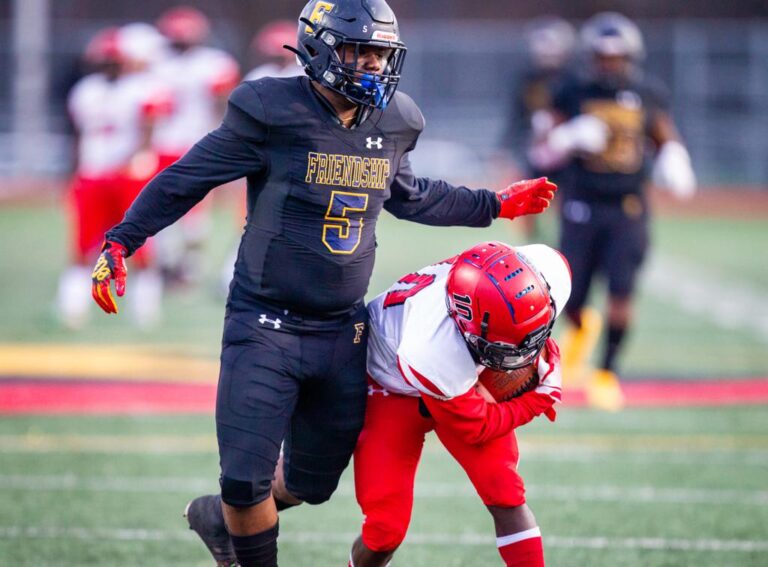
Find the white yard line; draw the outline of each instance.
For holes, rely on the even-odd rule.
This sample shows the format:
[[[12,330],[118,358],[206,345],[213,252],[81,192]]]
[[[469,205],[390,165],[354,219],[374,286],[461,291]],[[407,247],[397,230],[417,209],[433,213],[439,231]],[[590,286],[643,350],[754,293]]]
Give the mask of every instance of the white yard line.
[[[768,344],[768,294],[762,290],[731,277],[727,278],[719,274],[715,274],[700,265],[692,264],[679,258],[655,253],[650,260],[644,278],[645,282],[644,289],[664,302],[673,302],[683,310],[707,319],[719,327],[731,330],[736,329],[753,332],[755,337]]]
[[[697,539],[662,538],[569,537],[553,535],[543,535],[545,547],[575,549],[626,549],[723,552],[768,552],[768,540],[727,540],[707,538]],[[73,539],[89,541],[194,541],[197,537],[188,530],[161,530],[118,528],[47,527],[0,526],[0,539]],[[491,534],[410,533],[406,539],[406,544],[432,546],[493,546],[496,540]],[[280,542],[299,544],[328,544],[339,545],[352,543],[357,534],[338,532],[287,532],[280,535]]]
[[[726,453],[734,458],[743,453],[768,455],[768,435],[755,433],[739,435],[733,434],[684,434],[648,433],[640,434],[608,433],[545,435],[524,433],[520,440],[521,453],[533,457],[538,454],[592,452],[602,454],[643,454],[676,455]],[[214,435],[103,435],[72,433],[38,433],[20,434],[0,433],[0,454],[22,453],[41,454],[81,453],[88,454],[139,454],[174,458],[180,454],[210,453],[212,457],[216,454],[216,440]],[[436,442],[429,442],[425,448],[424,455],[445,454],[445,449]]]
[[[628,486],[541,484],[531,483],[526,486],[527,494],[534,499],[544,501],[571,502],[575,501],[600,502],[668,504],[736,505],[741,506],[768,506],[768,491],[762,490],[727,489],[694,489],[678,487]],[[63,491],[153,493],[199,493],[217,490],[215,479],[178,477],[81,477],[73,475],[0,475],[0,490],[35,491]],[[416,497],[434,499],[476,498],[475,490],[468,481],[447,482],[416,481]],[[336,493],[336,497],[352,497],[354,493],[352,483],[343,481]]]

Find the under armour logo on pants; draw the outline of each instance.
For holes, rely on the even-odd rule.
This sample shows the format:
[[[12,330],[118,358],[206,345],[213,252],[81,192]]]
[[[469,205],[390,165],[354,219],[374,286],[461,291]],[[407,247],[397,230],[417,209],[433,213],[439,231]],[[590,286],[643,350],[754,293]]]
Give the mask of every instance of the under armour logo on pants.
[[[282,321],[278,318],[273,320],[268,318],[266,314],[261,314],[258,322],[263,325],[266,323],[269,323],[273,325],[274,329],[280,329]]]

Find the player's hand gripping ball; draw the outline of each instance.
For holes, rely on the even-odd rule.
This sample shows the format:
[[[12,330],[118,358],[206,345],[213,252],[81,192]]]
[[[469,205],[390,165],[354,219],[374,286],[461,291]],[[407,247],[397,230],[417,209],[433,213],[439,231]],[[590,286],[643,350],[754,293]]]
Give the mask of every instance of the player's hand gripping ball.
[[[536,388],[539,384],[538,361],[540,357],[537,357],[536,361],[529,365],[509,371],[501,371],[485,368],[479,376],[478,381],[497,402],[505,401],[519,396]],[[540,356],[546,356],[546,345]]]

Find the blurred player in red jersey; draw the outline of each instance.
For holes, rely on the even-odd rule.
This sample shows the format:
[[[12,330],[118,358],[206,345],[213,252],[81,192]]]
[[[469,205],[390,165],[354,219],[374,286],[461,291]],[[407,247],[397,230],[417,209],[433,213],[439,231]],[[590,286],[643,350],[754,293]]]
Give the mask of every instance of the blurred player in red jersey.
[[[201,138],[219,125],[223,115],[228,95],[241,79],[239,65],[230,55],[222,50],[204,45],[210,33],[210,22],[203,13],[192,7],[178,6],[163,13],[157,20],[157,27],[167,40],[169,48],[166,57],[154,67],[154,73],[167,83],[174,95],[174,111],[158,123],[153,136],[152,144],[159,157],[159,171],[178,160]],[[200,204],[176,224],[157,235],[158,260],[167,278],[181,283],[199,280],[202,248],[209,231],[209,206],[205,202]]]
[[[95,71],[79,81],[69,94],[68,107],[77,135],[77,166],[71,192],[73,219],[73,263],[60,277],[57,304],[60,320],[69,328],[80,328],[86,321],[90,298],[87,288],[91,270],[85,263],[101,247],[104,231],[119,221],[143,186],[154,172],[156,161],[151,158],[150,141],[155,121],[169,109],[169,93],[144,72],[150,54],[146,37],[137,43],[135,34],[116,27],[103,30],[90,42],[85,53],[85,60]],[[134,265],[138,270],[134,286],[135,297],[129,307],[138,326],[149,327],[155,323],[159,314],[161,287],[160,279],[151,267],[149,247],[136,256]]]
[[[519,457],[514,430],[543,413],[554,421],[554,403],[560,400],[559,348],[549,336],[557,315],[563,310],[570,293],[570,272],[566,261],[556,250],[540,244],[514,248],[497,241],[477,245],[454,258],[405,276],[368,305],[370,319],[367,367],[369,378],[368,403],[363,427],[354,456],[356,495],[364,516],[362,532],[352,547],[349,567],[374,567],[387,565],[407,533],[413,501],[414,478],[427,432],[434,430],[441,442],[464,469],[494,519],[499,553],[507,566],[539,566],[544,564],[540,531],[525,499],[523,482],[516,469]],[[536,388],[508,401],[496,403],[478,385],[478,377],[487,367],[495,371],[513,370],[537,362],[539,382]]]

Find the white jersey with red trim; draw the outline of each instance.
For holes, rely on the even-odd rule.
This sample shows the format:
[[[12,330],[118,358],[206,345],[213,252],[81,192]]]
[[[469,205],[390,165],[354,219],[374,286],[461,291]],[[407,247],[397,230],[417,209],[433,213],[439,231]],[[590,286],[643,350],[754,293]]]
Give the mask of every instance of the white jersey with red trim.
[[[78,158],[78,173],[84,177],[95,178],[116,173],[126,165],[141,145],[143,122],[155,112],[160,100],[167,98],[167,93],[148,73],[134,73],[111,80],[101,73],[85,76],[73,87],[68,99],[68,109],[79,135]]]
[[[414,396],[425,394],[442,399],[450,399],[468,392],[475,384],[483,366],[476,364],[456,324],[448,314],[446,296],[446,282],[453,263],[453,258],[404,276],[384,293],[373,299],[368,306],[370,319],[367,364],[368,373],[378,383],[391,392]],[[549,285],[557,316],[561,313],[570,295],[571,283],[567,266],[559,252],[541,243],[514,248],[539,269]]]
[[[222,118],[216,104],[217,98],[228,94],[230,90],[236,86],[239,80],[239,66],[235,60],[224,51],[208,47],[198,46],[181,53],[173,54],[155,66],[153,72],[164,81],[173,93],[174,103],[173,112],[158,123],[153,136],[153,147],[159,154],[182,155],[201,138],[218,125]]]
[[[425,393],[434,397],[447,399],[466,393],[475,383],[482,367],[475,363],[455,323],[448,315],[446,301],[446,281],[453,261],[448,261],[427,267],[403,277],[388,290],[371,301],[368,306],[370,318],[367,369],[373,379],[391,392],[414,396]]]

